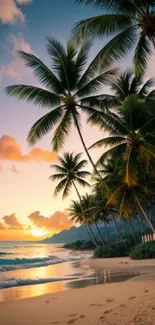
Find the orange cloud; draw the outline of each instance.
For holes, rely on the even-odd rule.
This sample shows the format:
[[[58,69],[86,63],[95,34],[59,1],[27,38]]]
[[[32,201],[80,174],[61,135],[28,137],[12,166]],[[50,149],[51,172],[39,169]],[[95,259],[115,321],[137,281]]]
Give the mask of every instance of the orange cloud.
[[[24,155],[25,154],[22,154],[20,145],[19,144],[16,139],[8,135],[2,135],[4,136],[0,137],[0,159],[5,160],[9,160],[18,162],[37,161],[42,162],[40,161],[49,163],[53,161],[56,161],[57,157],[57,153],[52,151],[46,150],[44,150],[38,147],[32,149],[31,151]]]
[[[21,5],[28,4],[32,2],[31,0],[0,0],[0,19],[2,23],[5,23],[14,24],[20,21],[21,22],[25,22],[25,17],[23,13],[19,7],[18,5],[20,4]]]
[[[11,227],[11,229],[22,230],[23,228],[23,226],[18,220],[15,213],[8,216],[6,215],[1,219],[3,219],[6,226],[9,226],[9,230]]]
[[[36,211],[32,213],[28,217],[34,225],[41,228],[44,227],[48,229],[55,229],[60,230],[65,229],[69,229],[73,223],[72,221],[68,219],[68,216],[66,212],[63,212],[57,211],[52,215],[49,217],[45,217],[42,215],[41,215],[39,211]]]
[[[1,223],[0,224],[0,230],[5,230],[6,229],[4,225]]]

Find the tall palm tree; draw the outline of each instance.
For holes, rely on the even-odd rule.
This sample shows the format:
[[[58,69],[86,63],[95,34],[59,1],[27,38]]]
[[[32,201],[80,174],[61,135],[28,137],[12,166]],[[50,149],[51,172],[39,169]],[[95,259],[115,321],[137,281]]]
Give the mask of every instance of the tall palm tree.
[[[155,133],[154,134],[155,124],[155,115],[154,111],[155,105],[154,101],[147,101],[143,100],[137,95],[129,95],[117,111],[117,115],[115,112],[107,113],[103,112],[103,111],[99,113],[99,117],[95,120],[104,130],[108,130],[111,134],[109,136],[98,141],[90,147],[98,147],[105,146],[103,147],[109,146],[109,149],[104,152],[98,160],[97,165],[103,164],[109,157],[115,153],[119,154],[119,161],[122,165],[120,171],[125,171],[124,180],[128,185],[132,186],[136,185],[138,181],[139,166],[143,161],[144,165],[144,170],[148,172],[150,169],[151,173],[154,169],[155,151],[154,139]],[[95,119],[93,115],[89,119],[94,123]]]
[[[87,161],[85,160],[81,160],[82,153],[75,155],[72,153],[67,152],[65,153],[64,153],[63,157],[58,156],[58,160],[59,164],[54,164],[50,166],[57,172],[50,176],[50,181],[60,180],[60,181],[56,187],[54,193],[55,196],[62,191],[63,191],[63,196],[62,194],[63,199],[67,197],[70,193],[72,186],[75,190],[79,198],[81,201],[81,197],[78,188],[76,184],[77,184],[83,187],[88,186],[89,186],[89,184],[85,179],[91,174],[87,171],[83,170],[83,168],[87,165]]]
[[[76,24],[73,30],[73,34],[76,39],[87,37],[95,38],[96,37],[109,36],[113,37],[101,50],[96,58],[96,64],[100,61],[105,65],[112,61],[114,62],[124,56],[128,52],[134,49],[134,56],[133,60],[135,67],[136,75],[141,75],[145,71],[148,61],[148,57],[152,54],[155,47],[155,0],[81,0],[76,0],[77,3],[83,3],[96,6],[103,10],[103,14],[90,18],[82,20]]]
[[[89,237],[90,237],[90,239],[95,246],[96,247],[98,247],[98,245],[94,234],[91,228],[92,222],[92,220],[88,214],[88,211],[87,214],[84,210],[83,201],[82,199],[79,201],[72,200],[72,203],[69,209],[68,209],[71,220],[72,220],[77,223],[84,224]]]
[[[52,69],[48,68],[39,58],[32,54],[26,53],[22,51],[19,52],[20,57],[26,62],[26,66],[30,67],[43,87],[41,88],[33,86],[20,84],[7,87],[6,90],[10,96],[16,96],[20,99],[26,100],[45,108],[49,109],[49,112],[41,117],[31,128],[28,135],[28,142],[33,145],[56,126],[52,139],[53,149],[57,151],[63,147],[66,138],[69,134],[73,124],[76,128],[85,151],[94,169],[96,168],[85,143],[81,130],[81,112],[89,112],[89,108],[92,100],[97,94],[101,92],[104,84],[107,84],[114,79],[114,77],[117,73],[117,69],[111,69],[103,68],[102,71],[98,72],[93,67],[93,61],[88,67],[88,57],[90,49],[90,42],[85,42],[78,48],[73,42],[68,41],[66,48],[59,42],[54,39],[48,38],[47,48],[51,63]],[[87,100],[88,106],[87,111],[82,103]]]

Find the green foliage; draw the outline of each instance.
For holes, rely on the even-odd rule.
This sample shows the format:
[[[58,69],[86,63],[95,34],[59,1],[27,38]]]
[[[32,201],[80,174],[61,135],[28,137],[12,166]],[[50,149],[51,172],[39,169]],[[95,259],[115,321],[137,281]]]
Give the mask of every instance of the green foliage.
[[[94,258],[104,258],[117,257],[121,257],[128,256],[129,253],[128,252],[125,248],[123,244],[119,243],[120,244],[113,244],[109,246],[104,246],[106,247],[101,246],[95,249],[94,252]]]
[[[73,187],[74,186],[76,190],[78,195],[79,195],[78,191],[75,184],[82,185],[83,187],[88,186],[89,186],[89,183],[84,179],[89,176],[90,176],[90,173],[82,169],[87,165],[87,161],[85,160],[80,160],[82,155],[82,154],[78,153],[80,154],[75,155],[72,153],[67,152],[65,153],[64,153],[63,157],[58,156],[59,165],[55,164],[51,165],[52,168],[55,169],[56,173],[50,176],[50,180],[53,181],[58,180],[60,181],[56,187],[54,193],[55,197],[59,192],[63,191],[63,198],[67,197],[69,194],[72,186]]]
[[[98,37],[109,36],[109,35],[113,37],[100,51],[95,61],[96,66],[100,66],[114,62],[124,56],[128,52],[135,48],[133,61],[135,66],[135,71],[138,76],[142,75],[145,71],[148,62],[148,58],[152,53],[152,48],[154,48],[155,38],[154,29],[155,31],[155,19],[154,15],[155,1],[153,0],[148,1],[140,0],[133,1],[129,0],[80,0],[76,0],[76,2],[97,6],[104,11],[102,15],[85,19],[76,24],[73,29],[73,37],[77,40],[90,37],[93,38]]]
[[[144,259],[148,259],[155,258],[155,241],[149,241],[151,242],[143,243],[142,243],[138,245],[134,248],[135,249],[131,251],[130,256],[133,259],[137,260]]]
[[[66,249],[79,250],[93,250],[95,247],[91,241],[84,241],[84,240],[82,241],[78,240],[78,241],[71,243],[66,244],[62,247]]]

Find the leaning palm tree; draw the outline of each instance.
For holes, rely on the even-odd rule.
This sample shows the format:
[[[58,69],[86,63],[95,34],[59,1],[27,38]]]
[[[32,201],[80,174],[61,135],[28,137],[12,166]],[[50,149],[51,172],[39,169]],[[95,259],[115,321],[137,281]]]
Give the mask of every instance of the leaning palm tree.
[[[136,74],[140,75],[145,71],[148,61],[148,57],[152,54],[155,47],[155,0],[81,0],[76,0],[77,3],[83,3],[96,6],[103,10],[103,14],[90,18],[81,21],[76,24],[73,30],[73,34],[76,39],[87,37],[96,38],[94,37],[110,36],[114,37],[102,48],[96,59],[96,63],[108,64],[113,61],[114,62],[124,56],[128,52],[134,49],[134,56],[133,60],[135,67]]]
[[[71,204],[69,209],[68,210],[70,216],[72,221],[73,221],[76,223],[84,224],[89,237],[90,237],[90,239],[95,246],[96,247],[98,247],[97,241],[93,232],[91,228],[92,223],[92,219],[90,219],[90,216],[84,210],[83,201],[82,199],[78,201],[72,200],[72,204]]]
[[[21,99],[32,102],[41,107],[49,109],[49,112],[41,117],[31,128],[28,135],[28,142],[33,145],[46,134],[56,127],[52,138],[53,150],[57,151],[63,147],[66,138],[69,134],[72,126],[76,128],[85,151],[94,169],[96,168],[86,146],[81,130],[81,112],[89,112],[89,107],[91,107],[91,102],[93,98],[95,99],[97,94],[101,92],[104,84],[107,84],[114,79],[114,77],[117,73],[117,69],[107,69],[107,65],[98,73],[93,67],[93,62],[88,67],[88,57],[90,49],[90,42],[84,42],[79,49],[73,42],[68,41],[66,48],[56,40],[48,38],[47,48],[51,63],[51,69],[46,66],[39,58],[32,54],[26,53],[22,51],[19,52],[20,57],[26,62],[26,66],[30,67],[43,87],[41,88],[33,86],[20,84],[7,87],[6,90],[10,96],[15,96]],[[86,108],[82,103],[87,100],[88,105]]]
[[[100,229],[98,226],[98,224],[100,221],[96,212],[96,197],[93,195],[89,195],[86,193],[82,198],[82,203],[83,211],[85,215],[86,216],[89,223],[93,225],[93,223],[96,227],[97,232],[99,236],[101,242],[104,247],[106,244],[101,234]]]
[[[89,184],[85,179],[91,174],[87,171],[83,170],[83,168],[87,165],[87,161],[85,160],[81,160],[82,153],[75,155],[72,153],[67,152],[65,153],[64,153],[63,157],[58,156],[58,160],[59,164],[52,164],[51,167],[57,172],[50,176],[50,180],[53,181],[58,180],[60,181],[56,187],[54,193],[55,197],[59,193],[63,191],[62,199],[63,197],[63,199],[67,197],[70,193],[72,186],[75,190],[81,202],[81,198],[77,185],[83,186],[81,187],[89,186]]]

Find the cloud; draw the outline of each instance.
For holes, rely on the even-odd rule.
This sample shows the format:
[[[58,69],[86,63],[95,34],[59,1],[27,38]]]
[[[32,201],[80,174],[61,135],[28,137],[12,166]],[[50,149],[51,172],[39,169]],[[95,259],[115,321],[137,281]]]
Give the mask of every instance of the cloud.
[[[45,217],[38,211],[34,211],[36,212],[31,213],[28,217],[34,225],[40,228],[42,228],[44,227],[48,229],[55,229],[60,230],[65,229],[69,229],[73,223],[71,220],[70,221],[66,212],[64,212],[56,211],[54,214],[49,217]]]
[[[5,45],[5,52],[7,49],[12,56],[12,60],[7,64],[4,64],[0,65],[0,80],[1,80],[5,77],[9,77],[14,78],[18,80],[20,79],[24,71],[25,73],[25,68],[23,60],[21,60],[17,54],[18,49],[19,50],[24,51],[28,53],[32,53],[35,54],[31,47],[29,43],[25,41],[22,34],[18,33],[18,35],[16,36],[12,33],[10,33]]]
[[[6,215],[1,219],[3,219],[6,226],[9,226],[9,230],[10,229],[22,230],[23,228],[23,226],[18,220],[15,213],[10,215]]]
[[[4,225],[1,223],[0,224],[0,230],[5,230],[6,229]]]
[[[19,162],[26,162],[30,161],[43,162],[50,163],[57,160],[57,153],[52,151],[46,150],[44,150],[38,147],[33,148],[33,149],[26,154],[23,154],[20,146],[16,139],[11,136],[7,135],[4,135],[0,137],[0,159],[5,160],[9,160]]]
[[[13,165],[10,169],[11,172],[13,173],[20,174],[19,170],[16,168],[17,167]]]
[[[0,173],[3,172],[3,167],[4,166],[0,165]]]
[[[30,4],[33,1],[31,0],[0,0],[0,21],[5,24],[15,24],[19,22],[25,23],[25,16],[19,6],[24,5]]]

